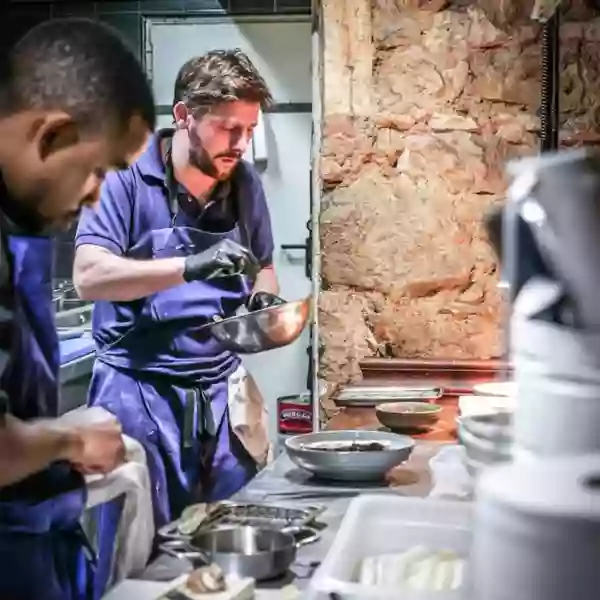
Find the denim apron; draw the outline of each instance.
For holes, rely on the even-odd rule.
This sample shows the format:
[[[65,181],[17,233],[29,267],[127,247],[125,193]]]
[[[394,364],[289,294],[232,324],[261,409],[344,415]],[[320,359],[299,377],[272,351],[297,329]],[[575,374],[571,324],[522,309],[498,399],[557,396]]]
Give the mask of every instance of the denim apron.
[[[83,477],[66,463],[57,462],[46,469],[16,484],[0,489],[0,599],[8,600],[92,600],[94,560],[80,523],[86,500],[86,494]],[[22,420],[57,416],[58,406],[59,351],[52,304],[52,269],[53,251],[51,238],[37,237],[9,236],[6,251],[9,255],[14,293],[14,323],[11,360],[2,378],[2,388],[8,396],[11,414]]]
[[[156,527],[160,527],[178,516],[187,505],[199,501],[212,502],[228,498],[244,486],[257,472],[256,464],[230,429],[227,406],[229,377],[240,365],[240,358],[223,349],[202,326],[229,307],[238,307],[247,299],[250,289],[248,280],[241,275],[213,281],[190,282],[159,292],[144,300],[132,326],[118,338],[99,347],[89,394],[89,404],[101,406],[115,415],[121,423],[124,433],[140,442],[146,450],[151,480]],[[146,260],[188,256],[202,252],[224,239],[241,240],[238,225],[223,233],[211,233],[198,228],[177,226],[181,200],[169,157],[167,157],[166,179],[171,220],[170,227],[147,231],[128,253],[129,257]],[[109,316],[102,303],[96,303],[94,318],[99,323]],[[206,356],[213,358],[209,369],[206,365]]]

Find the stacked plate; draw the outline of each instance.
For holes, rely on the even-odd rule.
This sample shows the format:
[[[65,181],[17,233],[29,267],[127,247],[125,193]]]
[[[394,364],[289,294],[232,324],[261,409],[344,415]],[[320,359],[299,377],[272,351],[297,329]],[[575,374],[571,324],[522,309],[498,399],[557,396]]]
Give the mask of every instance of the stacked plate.
[[[458,437],[461,444],[465,447],[467,458],[467,467],[472,476],[478,475],[483,468],[492,464],[497,464],[511,461],[512,455],[512,413],[500,412],[492,415],[480,415],[469,417],[458,417]]]
[[[460,442],[466,450],[468,471],[474,476],[478,475],[487,465],[509,462],[512,457],[513,433],[513,416],[516,394],[513,382],[495,382],[474,386],[474,395],[461,397],[459,401],[460,416],[457,420],[457,431]]]

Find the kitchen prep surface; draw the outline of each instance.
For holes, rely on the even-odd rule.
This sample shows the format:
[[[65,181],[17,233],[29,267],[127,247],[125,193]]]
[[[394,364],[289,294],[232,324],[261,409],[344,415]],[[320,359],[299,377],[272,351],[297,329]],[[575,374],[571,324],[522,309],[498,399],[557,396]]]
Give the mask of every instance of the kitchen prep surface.
[[[422,442],[417,444],[408,462],[400,468],[399,486],[391,487],[383,483],[357,486],[347,482],[339,484],[316,481],[306,472],[294,465],[286,454],[281,455],[232,499],[241,501],[292,504],[302,508],[313,504],[324,504],[327,508],[316,520],[322,527],[320,538],[317,542],[301,547],[287,576],[278,580],[257,585],[256,600],[306,598],[304,591],[300,596],[294,596],[292,586],[301,591],[307,589],[309,580],[331,546],[351,500],[362,493],[396,494],[417,497],[427,497],[432,487],[427,465],[429,461],[445,444]],[[192,568],[189,563],[162,555],[148,567],[139,582],[131,580],[123,583],[123,594],[116,595],[116,590],[105,600],[155,600],[155,596],[135,594],[135,584],[140,582],[140,591],[144,586],[149,592],[151,588],[160,592],[159,583],[174,579]],[[401,476],[409,472],[415,474],[411,479]],[[149,581],[156,582],[154,586],[146,585]]]

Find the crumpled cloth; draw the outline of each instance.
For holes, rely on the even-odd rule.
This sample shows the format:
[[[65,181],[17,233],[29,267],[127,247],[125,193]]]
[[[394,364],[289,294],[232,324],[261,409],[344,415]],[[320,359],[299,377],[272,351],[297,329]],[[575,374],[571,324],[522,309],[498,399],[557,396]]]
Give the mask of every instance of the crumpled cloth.
[[[428,462],[433,484],[428,497],[441,499],[469,501],[473,499],[474,485],[473,479],[466,468],[466,453],[464,447],[460,445],[446,445]]]
[[[253,378],[243,365],[240,365],[236,371],[229,377],[228,386],[228,406],[230,426],[233,432],[256,463],[260,470],[272,462],[274,455],[274,450],[268,435],[268,414],[264,399]]]
[[[150,558],[155,532],[150,483],[145,452],[141,444],[124,434],[123,439],[126,449],[126,462],[110,473],[103,475],[86,475],[87,493],[87,509],[106,503],[124,494],[125,498],[121,518],[118,525],[112,560],[112,568],[108,583],[108,588],[127,578],[135,577],[144,570]],[[113,415],[101,407],[92,407],[72,411],[60,417],[61,421],[74,425],[96,423],[114,419]]]

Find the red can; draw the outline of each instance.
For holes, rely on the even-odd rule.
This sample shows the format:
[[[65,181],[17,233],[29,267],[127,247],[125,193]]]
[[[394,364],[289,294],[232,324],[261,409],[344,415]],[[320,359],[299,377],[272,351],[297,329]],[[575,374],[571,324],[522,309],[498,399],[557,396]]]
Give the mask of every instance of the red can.
[[[313,417],[312,404],[309,393],[299,395],[279,397],[277,401],[278,430],[280,434],[289,435],[296,435],[310,433],[313,431]]]

